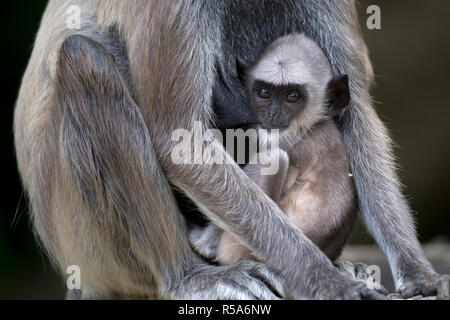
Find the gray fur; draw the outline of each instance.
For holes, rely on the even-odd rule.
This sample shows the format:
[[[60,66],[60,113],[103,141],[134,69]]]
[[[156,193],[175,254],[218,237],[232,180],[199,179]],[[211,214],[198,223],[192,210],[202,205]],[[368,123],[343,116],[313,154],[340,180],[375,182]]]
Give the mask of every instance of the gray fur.
[[[67,265],[78,264],[81,268],[84,297],[107,298],[274,298],[273,293],[260,279],[281,290],[280,279],[259,263],[247,262],[227,267],[209,265],[194,254],[188,243],[187,227],[174,199],[170,183],[184,191],[211,218],[244,243],[273,271],[287,280],[284,296],[294,298],[379,298],[376,294],[356,282],[348,281],[319,249],[289,222],[275,203],[254,184],[237,165],[174,165],[171,160],[170,134],[177,128],[192,128],[193,122],[200,119],[208,127],[212,119],[211,96],[217,68],[222,71],[226,81],[234,82],[236,55],[251,64],[262,48],[285,32],[304,31],[322,46],[336,71],[345,70],[352,80],[353,111],[346,115],[343,125],[344,138],[348,147],[363,214],[390,261],[398,283],[409,285],[413,277],[424,274],[434,275],[419,246],[408,208],[399,190],[390,155],[389,141],[383,127],[371,107],[368,89],[372,76],[366,49],[358,29],[353,1],[277,0],[249,1],[234,0],[220,1],[152,1],[75,0],[69,2],[50,0],[46,9],[18,98],[14,120],[15,142],[20,173],[30,201],[35,230],[45,249],[63,271]],[[82,13],[82,30],[66,29],[66,14],[68,5],[79,5]],[[213,142],[213,147],[225,156],[222,146]]]

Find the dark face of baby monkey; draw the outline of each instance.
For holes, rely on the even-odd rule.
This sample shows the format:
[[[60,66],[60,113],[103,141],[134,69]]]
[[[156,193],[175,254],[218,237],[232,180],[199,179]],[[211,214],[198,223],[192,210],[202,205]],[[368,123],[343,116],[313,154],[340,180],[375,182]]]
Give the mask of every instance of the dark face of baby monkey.
[[[281,140],[298,136],[298,130],[307,132],[312,126],[323,120],[329,118],[342,112],[349,102],[350,95],[347,75],[340,75],[333,77],[330,63],[324,53],[316,43],[302,34],[293,34],[281,38],[275,41],[265,49],[252,67],[246,69],[244,82],[247,89],[249,107],[257,119],[260,126],[265,129],[281,129]]]
[[[249,105],[252,111],[256,116],[262,128],[267,129],[278,128],[282,129],[288,127],[292,119],[296,117],[306,106],[308,98],[305,86],[298,84],[277,85],[256,79],[251,90]]]

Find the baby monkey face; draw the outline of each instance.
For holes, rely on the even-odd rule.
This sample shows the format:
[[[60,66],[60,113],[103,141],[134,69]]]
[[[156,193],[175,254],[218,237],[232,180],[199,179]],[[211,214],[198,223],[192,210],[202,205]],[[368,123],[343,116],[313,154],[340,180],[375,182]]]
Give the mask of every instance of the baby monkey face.
[[[249,105],[252,111],[257,117],[259,124],[265,129],[282,129],[288,127],[292,119],[296,117],[305,107],[307,102],[307,92],[305,86],[298,84],[276,85],[262,81],[256,80],[251,90]]]

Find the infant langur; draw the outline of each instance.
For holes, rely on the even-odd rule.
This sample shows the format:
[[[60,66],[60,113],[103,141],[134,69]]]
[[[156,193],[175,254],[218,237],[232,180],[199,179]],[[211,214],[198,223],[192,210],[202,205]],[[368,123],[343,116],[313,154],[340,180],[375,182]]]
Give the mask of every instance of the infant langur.
[[[276,202],[294,224],[329,257],[334,260],[339,256],[354,224],[356,207],[355,191],[345,146],[333,118],[347,106],[350,99],[347,76],[333,77],[329,61],[317,44],[302,34],[291,34],[275,41],[264,51],[254,65],[246,73],[245,79],[249,106],[256,116],[261,127],[265,129],[279,129],[279,145],[282,150],[279,154],[279,171],[274,175],[262,175],[259,164],[249,164],[243,168],[246,174]],[[192,245],[202,255],[223,264],[231,264],[244,259],[255,259],[250,251],[228,232],[223,231],[211,223],[206,228],[193,230],[190,236]],[[259,139],[269,140],[273,137],[269,133]]]

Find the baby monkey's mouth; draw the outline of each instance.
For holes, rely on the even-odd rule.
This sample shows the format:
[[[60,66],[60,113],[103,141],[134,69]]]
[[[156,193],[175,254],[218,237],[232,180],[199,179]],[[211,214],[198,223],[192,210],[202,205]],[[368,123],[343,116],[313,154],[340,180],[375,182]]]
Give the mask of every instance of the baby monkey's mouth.
[[[289,127],[289,125],[290,121],[283,120],[279,119],[281,120],[276,120],[261,122],[258,124],[260,125],[262,129],[270,130],[271,129],[279,129],[280,131]]]
[[[270,112],[268,111],[261,114],[258,116],[259,123],[263,129],[284,129],[288,127],[291,121],[291,117],[289,117],[287,113],[285,113],[280,110],[279,110],[275,112]]]

